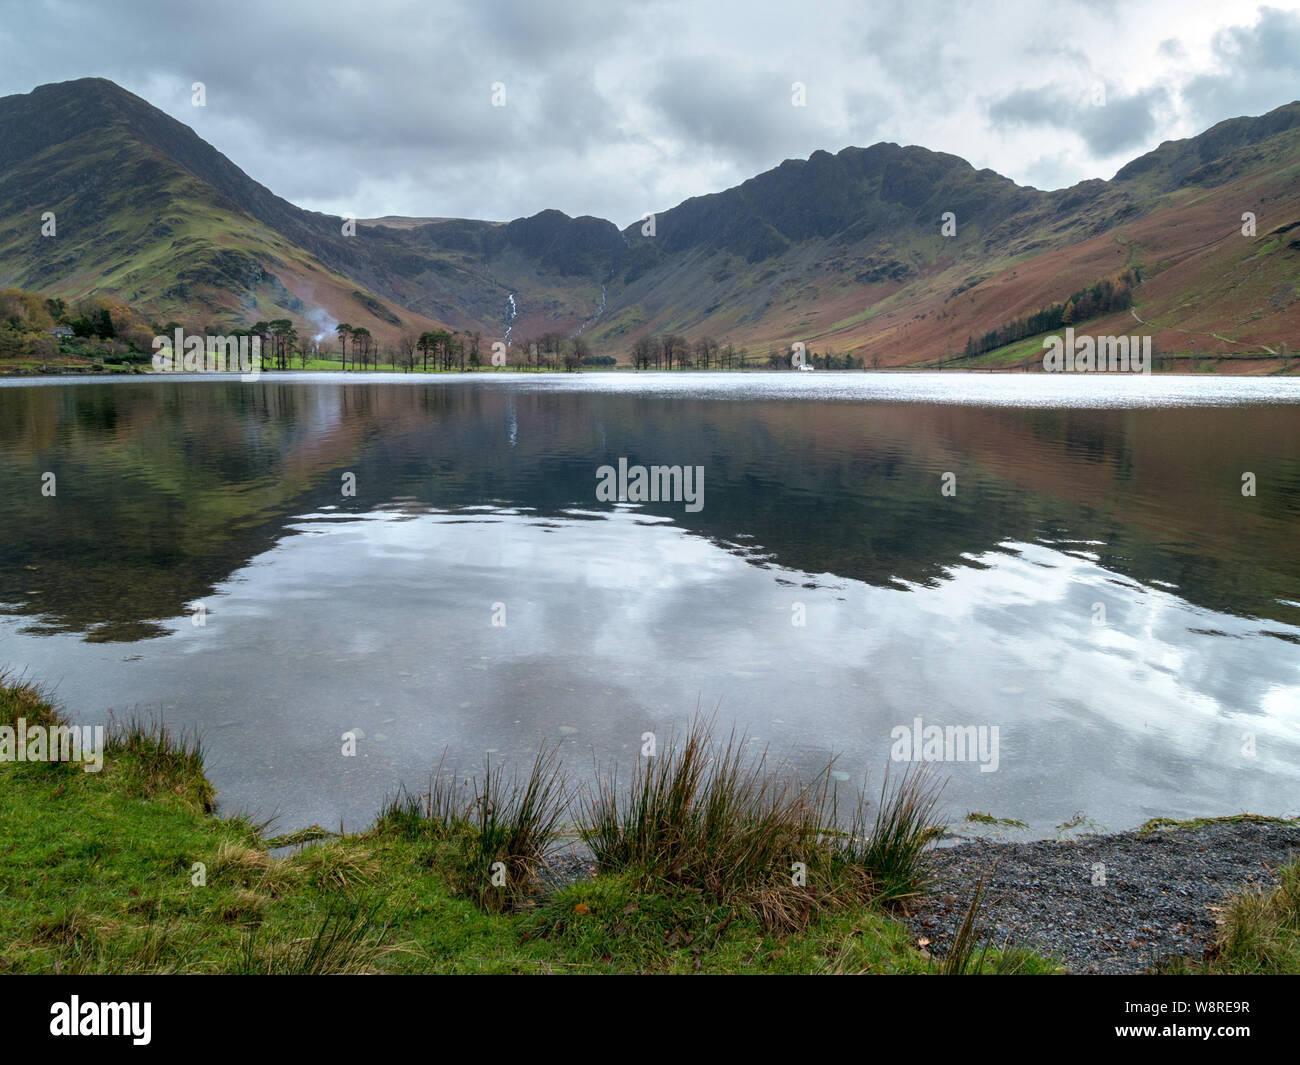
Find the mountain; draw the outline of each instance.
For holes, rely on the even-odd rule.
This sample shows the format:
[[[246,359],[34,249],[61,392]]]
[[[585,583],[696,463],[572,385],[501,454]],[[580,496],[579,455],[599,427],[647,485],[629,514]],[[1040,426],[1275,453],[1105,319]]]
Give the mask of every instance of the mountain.
[[[306,332],[327,332],[339,319],[366,326],[384,341],[438,327],[477,331],[487,340],[581,331],[595,350],[623,356],[647,332],[708,336],[766,355],[801,340],[815,351],[851,352],[878,365],[935,364],[960,357],[969,342],[1110,277],[1137,278],[1132,305],[1089,321],[1094,332],[1150,332],[1160,351],[1257,356],[1300,346],[1300,102],[1259,117],[1228,120],[1191,139],[1166,143],[1123,167],[1111,181],[1092,180],[1054,192],[1024,187],[952,155],[888,143],[790,160],[731,189],[686,201],[654,216],[654,231],[550,211],[506,223],[437,217],[365,219],[346,237],[339,218],[302,210],[259,185],[187,127],[109,81],[83,78],[0,99],[0,283],[71,297],[112,294],[160,319],[218,326],[247,325],[258,318],[293,317]],[[980,364],[1015,363],[1039,345],[1031,340],[979,356]],[[57,237],[41,237],[40,217],[55,212]],[[1244,211],[1256,214],[1256,235],[1242,235]],[[957,234],[940,232],[950,212]]]

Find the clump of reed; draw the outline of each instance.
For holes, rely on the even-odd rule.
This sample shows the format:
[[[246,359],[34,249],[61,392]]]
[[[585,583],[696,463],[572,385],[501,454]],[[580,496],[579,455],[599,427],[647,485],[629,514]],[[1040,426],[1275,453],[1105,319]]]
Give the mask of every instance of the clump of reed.
[[[561,835],[561,820],[572,802],[572,794],[559,760],[558,747],[540,749],[526,778],[506,777],[499,766],[486,765],[483,776],[463,781],[455,774],[444,773],[441,761],[425,794],[403,793],[386,805],[375,830],[433,844],[457,891],[472,897],[486,911],[500,911],[515,905],[537,890],[538,874]]]
[[[723,743],[714,743],[712,722],[697,716],[680,744],[669,742],[662,754],[639,762],[627,791],[620,790],[615,776],[602,778],[583,794],[581,834],[603,872],[631,872],[646,881],[665,881],[741,907],[771,928],[801,927],[812,914],[849,901],[894,904],[922,890],[929,878],[925,854],[938,793],[922,769],[907,773],[899,785],[890,789],[888,775],[873,814],[863,788],[847,831],[840,824],[830,766],[806,782],[785,765],[772,765],[765,751],[752,757],[746,753],[747,743],[733,731]]]
[[[860,870],[870,878],[873,900],[883,904],[899,904],[923,892],[932,882],[933,876],[927,857],[928,846],[941,830],[935,823],[935,815],[942,790],[923,765],[911,765],[894,784],[889,771],[885,772],[874,814],[863,785],[847,832],[831,834],[830,843],[833,860],[839,866]]]
[[[573,793],[554,747],[540,751],[525,779],[508,778],[489,764],[482,777],[463,779],[438,765],[424,794],[402,793],[386,805],[375,830],[429,844],[428,864],[443,869],[454,888],[490,911],[516,906],[538,890],[539,874],[562,834],[564,813],[577,801],[577,834],[591,851],[601,872],[631,874],[647,886],[666,885],[738,907],[775,930],[802,927],[812,915],[851,901],[898,905],[923,890],[931,878],[926,855],[939,793],[924,769],[909,769],[896,784],[887,773],[876,803],[861,789],[847,827],[841,823],[830,764],[808,781],[762,752],[751,756],[746,739],[734,731],[716,743],[712,722],[697,714],[679,743],[671,736],[659,755],[638,760],[628,788],[620,788],[616,771]]]

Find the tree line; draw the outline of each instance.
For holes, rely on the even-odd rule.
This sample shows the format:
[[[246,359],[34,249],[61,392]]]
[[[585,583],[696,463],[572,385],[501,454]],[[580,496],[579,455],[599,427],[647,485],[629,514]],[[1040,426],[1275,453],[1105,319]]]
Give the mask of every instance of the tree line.
[[[67,348],[68,353],[113,362],[126,362],[150,350],[154,329],[143,317],[119,301],[89,296],[70,305],[63,297],[46,297],[36,292],[11,287],[0,292],[0,358],[28,358],[43,361],[55,359]]]
[[[486,342],[480,332],[439,329],[408,333],[382,342],[365,327],[340,322],[332,331],[338,351],[318,333],[300,330],[291,319],[258,320],[248,327],[150,322],[120,301],[98,298],[83,299],[72,305],[62,299],[13,289],[0,291],[0,357],[54,357],[62,347],[110,361],[147,361],[156,334],[170,337],[180,328],[185,334],[256,338],[264,368],[290,370],[296,356],[302,368],[336,356],[343,371],[388,367],[400,370],[468,371],[490,366],[514,369],[575,371],[583,367],[615,367],[619,361],[611,354],[596,354],[585,337],[552,330],[511,341]],[[793,369],[789,347],[758,355],[706,335],[693,339],[675,332],[640,337],[631,345],[630,360],[636,370]],[[807,351],[806,362],[821,369],[861,369],[864,361],[847,354]]]
[[[676,333],[640,337],[634,342],[631,354],[634,369],[672,369],[728,370],[764,366],[769,369],[793,369],[794,365],[790,348],[777,349],[765,355],[752,355],[743,347],[738,349],[732,342],[723,345],[708,335],[692,341]],[[820,352],[809,350],[804,355],[806,364],[823,369],[858,369],[864,366],[863,360],[847,353],[839,355],[832,351]]]
[[[1132,293],[1138,279],[1132,270],[1126,270],[1112,278],[1105,278],[1075,293],[1063,302],[1050,305],[1032,314],[1015,319],[977,338],[970,336],[965,347],[965,357],[970,358],[1026,338],[1053,331],[1072,324],[1117,311],[1129,309],[1133,302]]]

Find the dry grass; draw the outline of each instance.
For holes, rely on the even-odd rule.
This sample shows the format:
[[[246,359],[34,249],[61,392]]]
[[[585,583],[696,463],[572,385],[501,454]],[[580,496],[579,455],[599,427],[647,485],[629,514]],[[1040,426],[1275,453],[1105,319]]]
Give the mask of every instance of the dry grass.
[[[1213,972],[1249,973],[1300,974],[1300,861],[1294,861],[1280,869],[1278,885],[1270,890],[1247,889],[1230,899],[1219,911],[1219,926],[1206,960]]]
[[[325,914],[309,934],[280,941],[259,942],[259,933],[251,930],[245,939],[242,960],[236,971],[243,974],[288,975],[353,975],[375,973],[375,962],[387,949],[382,945],[389,926],[378,924],[376,910],[357,907],[339,907]]]
[[[765,752],[753,758],[745,754],[745,741],[733,731],[723,744],[714,744],[711,721],[697,716],[681,744],[668,743],[660,756],[639,761],[628,791],[620,791],[615,777],[603,778],[584,794],[582,834],[603,873],[630,870],[647,881],[659,880],[694,889],[719,900],[739,905],[770,929],[804,928],[813,914],[856,901],[894,902],[920,891],[928,878],[923,857],[937,795],[922,772],[911,773],[891,792],[887,777],[877,812],[869,817],[864,791],[848,832],[840,829],[829,766],[810,782],[803,782],[785,766],[771,766]]]

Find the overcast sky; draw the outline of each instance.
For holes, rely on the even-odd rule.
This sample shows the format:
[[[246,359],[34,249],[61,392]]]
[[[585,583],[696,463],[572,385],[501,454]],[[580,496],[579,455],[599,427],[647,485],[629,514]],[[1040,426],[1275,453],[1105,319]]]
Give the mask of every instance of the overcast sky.
[[[1049,0],[1042,2],[683,0],[533,2],[408,0],[0,0],[0,95],[29,91],[38,84],[94,75],[111,79],[184,122],[274,192],[306,208],[364,217],[391,214],[509,219],[548,208],[609,218],[621,226],[694,195],[718,191],[793,157],[885,140],[946,151],[1040,189],[1113,174],[1124,162],[1166,140],[1195,134],[1223,118],[1264,112],[1300,96],[1300,0],[1264,6],[1227,0]],[[206,107],[190,103],[195,80],[205,84]],[[505,86],[505,106],[493,106],[493,83]],[[795,81],[805,85],[803,107],[793,103]]]

